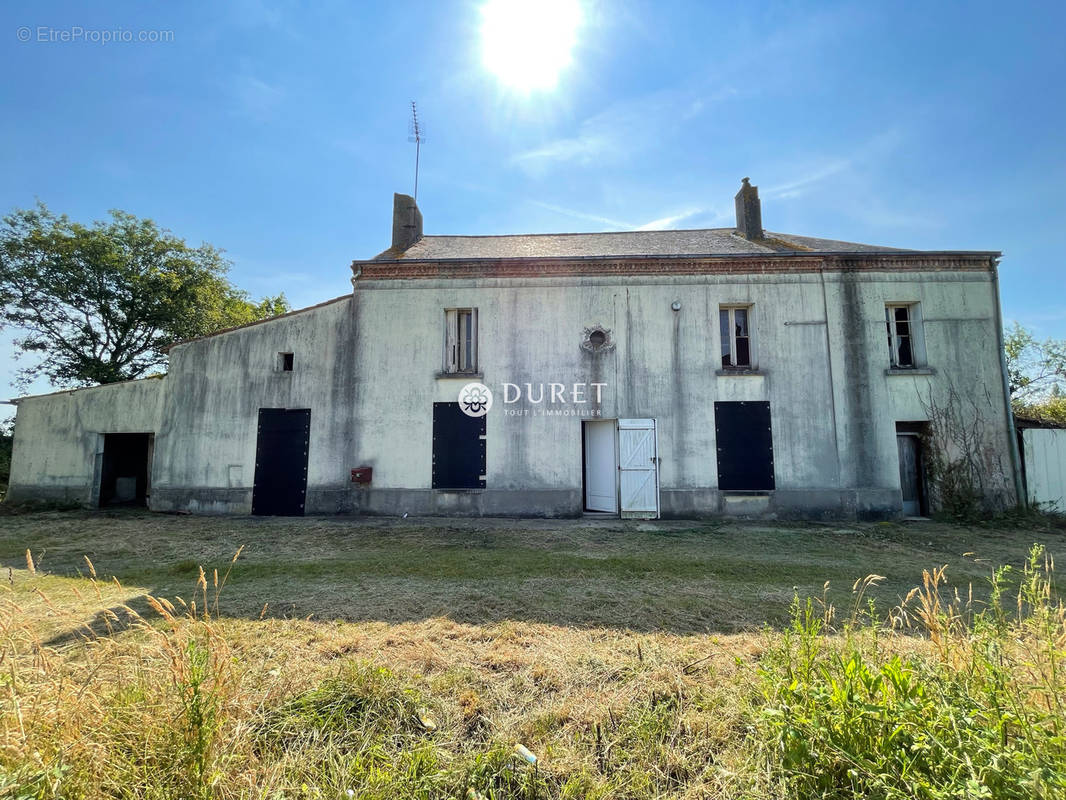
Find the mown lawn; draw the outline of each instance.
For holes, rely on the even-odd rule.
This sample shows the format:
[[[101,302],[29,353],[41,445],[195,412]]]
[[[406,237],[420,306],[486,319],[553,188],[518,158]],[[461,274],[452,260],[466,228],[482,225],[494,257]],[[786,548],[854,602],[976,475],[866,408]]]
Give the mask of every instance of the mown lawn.
[[[994,565],[1015,565],[1001,583],[1004,609],[1011,606],[1031,544],[1042,543],[1048,563],[1066,554],[1066,536],[1059,522],[1032,519],[1019,525],[687,523],[679,522],[212,518],[136,513],[44,512],[0,517],[0,798],[255,798],[840,797],[956,797],[992,786],[997,797],[1055,796],[1066,777],[1066,679],[1063,619],[1054,589],[1024,610],[1046,609],[1039,623],[981,623]],[[929,569],[947,565],[940,608],[926,594],[907,599],[909,629],[893,633],[881,625]],[[859,627],[848,633],[857,578],[883,576],[864,590]],[[799,628],[789,610],[796,598],[816,598]],[[535,767],[513,754],[516,742],[538,755]],[[803,707],[808,717],[794,720],[787,709]],[[900,708],[915,719],[897,726]]]
[[[0,517],[0,564],[24,567],[25,550],[31,547],[43,570],[56,575],[84,575],[87,555],[100,573],[162,596],[188,595],[201,565],[207,570],[225,567],[240,546],[244,548],[219,606],[226,616],[258,618],[267,603],[266,616],[326,620],[408,622],[443,616],[470,624],[521,620],[559,625],[682,633],[750,631],[785,622],[793,596],[822,595],[826,580],[835,603],[849,604],[853,582],[872,573],[885,579],[871,594],[886,611],[920,581],[923,569],[947,564],[949,581],[966,593],[971,583],[979,596],[985,592],[992,564],[1020,564],[1032,543],[1041,541],[1058,560],[1066,556],[1066,535],[1052,526],[972,527],[925,522],[833,525],[801,524],[511,520],[413,520],[325,518],[218,518],[126,513],[66,512]]]

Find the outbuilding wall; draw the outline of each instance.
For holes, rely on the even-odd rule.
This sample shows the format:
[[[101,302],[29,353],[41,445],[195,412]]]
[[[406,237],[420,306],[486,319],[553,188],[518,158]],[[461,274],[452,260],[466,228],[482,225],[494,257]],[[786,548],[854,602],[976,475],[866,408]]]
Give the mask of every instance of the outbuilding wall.
[[[1061,512],[1066,511],[1066,429],[1025,428],[1021,433],[1024,451],[1026,482],[1030,502],[1035,503],[1046,509]]]
[[[93,505],[97,504],[105,433],[158,433],[162,418],[162,406],[168,379],[161,376],[152,378],[21,399],[17,407],[11,474],[7,498],[10,503],[34,500]]]

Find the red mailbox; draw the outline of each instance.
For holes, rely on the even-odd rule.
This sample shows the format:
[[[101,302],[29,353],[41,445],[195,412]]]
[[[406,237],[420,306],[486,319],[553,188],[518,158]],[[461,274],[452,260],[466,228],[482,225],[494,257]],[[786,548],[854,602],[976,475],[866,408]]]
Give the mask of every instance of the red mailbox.
[[[353,483],[368,484],[372,481],[372,467],[366,466],[351,469],[351,480]]]

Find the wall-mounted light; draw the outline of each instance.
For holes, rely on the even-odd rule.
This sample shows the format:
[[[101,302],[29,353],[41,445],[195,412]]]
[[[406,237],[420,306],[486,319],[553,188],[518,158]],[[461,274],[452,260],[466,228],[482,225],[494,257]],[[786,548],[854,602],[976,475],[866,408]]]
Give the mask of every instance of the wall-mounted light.
[[[679,300],[675,300],[671,305],[671,307],[675,312],[680,310],[681,308],[681,303]]]

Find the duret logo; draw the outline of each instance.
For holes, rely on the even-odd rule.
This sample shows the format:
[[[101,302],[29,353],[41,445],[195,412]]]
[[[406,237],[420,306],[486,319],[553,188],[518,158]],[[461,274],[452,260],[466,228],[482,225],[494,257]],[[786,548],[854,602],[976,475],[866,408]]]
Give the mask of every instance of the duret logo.
[[[466,384],[460,389],[458,400],[461,411],[469,417],[483,417],[489,412],[493,403],[493,393],[486,385],[476,382]]]

